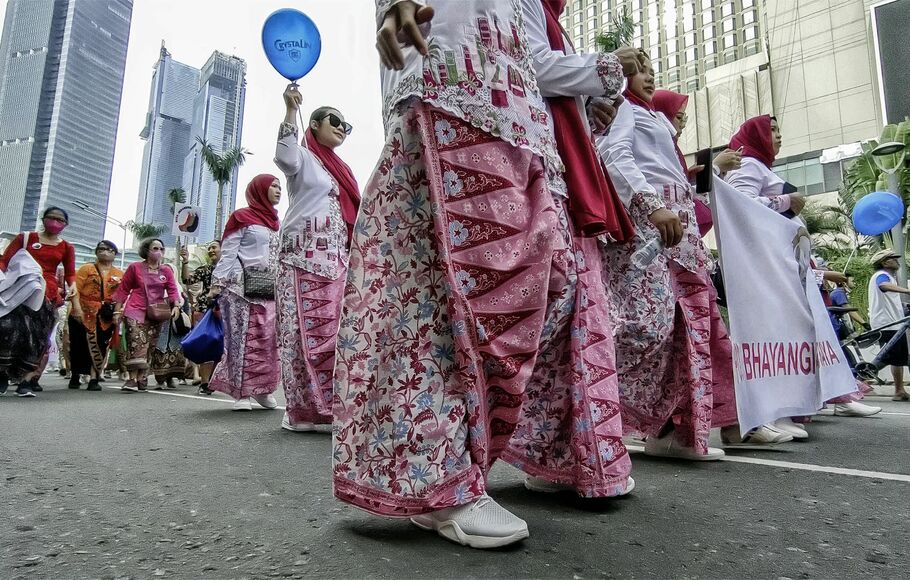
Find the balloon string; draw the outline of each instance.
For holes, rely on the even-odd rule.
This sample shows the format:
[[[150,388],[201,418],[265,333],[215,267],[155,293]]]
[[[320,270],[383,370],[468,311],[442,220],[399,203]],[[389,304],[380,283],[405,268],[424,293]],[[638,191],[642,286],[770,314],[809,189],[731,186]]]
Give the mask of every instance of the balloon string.
[[[848,259],[845,265],[842,274],[846,275],[847,270],[851,261],[856,254],[859,246],[855,246]]]

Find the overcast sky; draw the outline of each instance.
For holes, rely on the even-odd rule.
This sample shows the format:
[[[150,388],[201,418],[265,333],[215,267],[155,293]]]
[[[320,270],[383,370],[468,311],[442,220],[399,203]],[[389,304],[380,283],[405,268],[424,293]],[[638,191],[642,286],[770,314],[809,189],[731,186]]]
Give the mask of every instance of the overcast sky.
[[[383,139],[377,55],[375,51],[374,1],[368,0],[135,0],[112,180],[109,215],[122,221],[135,218],[144,142],[139,137],[147,111],[152,72],[163,39],[175,60],[200,69],[214,49],[237,56],[247,61],[247,92],[242,145],[254,153],[240,171],[237,203],[244,206],[243,189],[252,176],[261,173],[279,173],[272,161],[279,124],[284,116],[282,93],[287,83],[268,63],[261,46],[261,27],[268,15],[280,8],[292,7],[303,11],[312,18],[321,32],[323,45],[321,58],[313,70],[300,82],[306,118],[312,109],[325,105],[336,106],[354,126],[354,132],[338,152],[352,167],[362,187],[378,158]],[[108,224],[107,237],[120,241],[123,230]],[[7,0],[0,0],[0,28],[5,14]],[[284,200],[279,209],[283,216],[288,203]]]

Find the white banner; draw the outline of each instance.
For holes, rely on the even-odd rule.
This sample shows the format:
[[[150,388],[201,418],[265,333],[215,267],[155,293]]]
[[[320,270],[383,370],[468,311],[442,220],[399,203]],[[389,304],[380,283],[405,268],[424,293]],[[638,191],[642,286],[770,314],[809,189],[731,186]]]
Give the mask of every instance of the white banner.
[[[172,224],[172,234],[179,237],[190,238],[196,238],[201,224],[201,207],[184,204],[179,204],[175,206],[174,217]]]
[[[749,198],[719,179],[715,179],[713,201],[715,232],[721,257],[730,322],[730,335],[732,339],[737,406],[741,430],[745,431],[782,417],[814,414],[826,401],[856,391],[856,383],[838,342],[810,264],[811,242],[807,230],[796,220],[791,220]]]

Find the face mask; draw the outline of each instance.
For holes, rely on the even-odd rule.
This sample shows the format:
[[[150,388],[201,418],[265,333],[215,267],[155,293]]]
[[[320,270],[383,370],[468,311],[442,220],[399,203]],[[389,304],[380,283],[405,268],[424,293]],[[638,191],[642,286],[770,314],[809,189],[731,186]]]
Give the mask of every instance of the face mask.
[[[149,253],[149,259],[153,261],[161,261],[161,260],[163,256],[163,252],[160,250],[155,250],[150,252]]]
[[[60,233],[66,228],[67,224],[56,220],[48,219],[44,219],[43,224],[44,228],[47,233],[52,235],[56,235]]]

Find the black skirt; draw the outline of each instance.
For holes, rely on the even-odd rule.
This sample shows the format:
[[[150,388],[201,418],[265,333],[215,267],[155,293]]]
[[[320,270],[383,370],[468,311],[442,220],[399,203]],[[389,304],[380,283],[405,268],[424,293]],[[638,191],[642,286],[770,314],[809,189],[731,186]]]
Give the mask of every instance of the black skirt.
[[[36,313],[22,304],[4,317],[0,318],[0,371],[5,372],[12,381],[17,381],[37,369],[48,349],[50,338],[56,319],[54,306],[46,300],[44,304]]]

